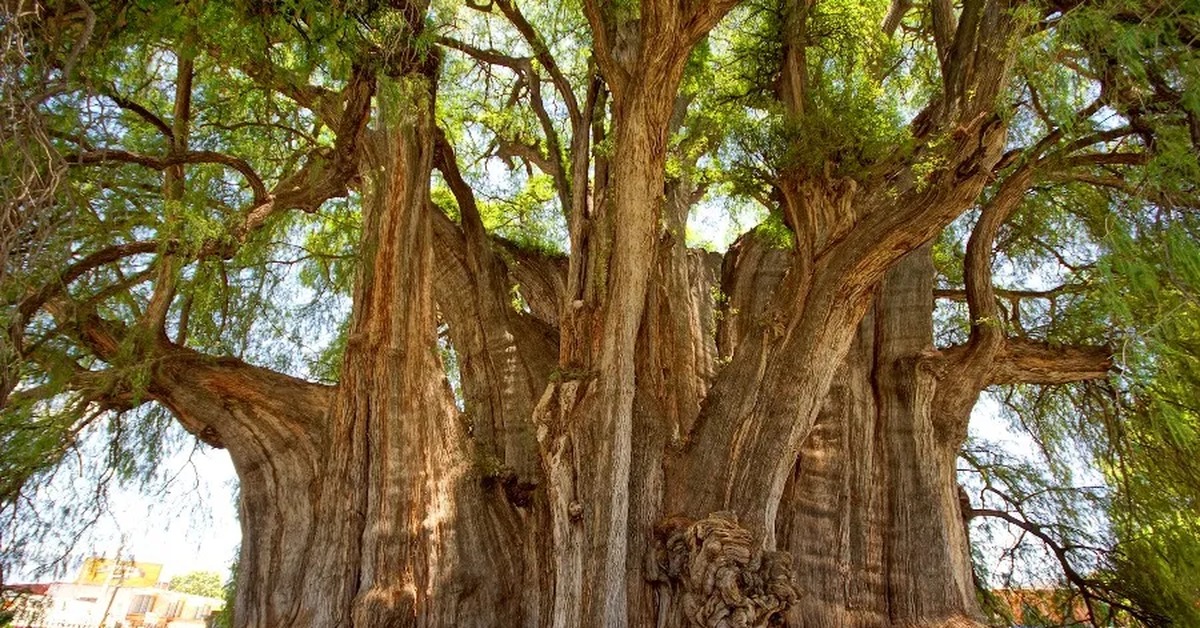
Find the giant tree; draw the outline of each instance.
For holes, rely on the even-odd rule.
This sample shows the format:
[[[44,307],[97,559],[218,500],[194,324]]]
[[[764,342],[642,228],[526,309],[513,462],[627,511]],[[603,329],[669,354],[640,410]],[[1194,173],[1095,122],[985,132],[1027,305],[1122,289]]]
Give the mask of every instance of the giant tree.
[[[240,479],[241,548],[234,619],[237,626],[517,625],[560,626],[972,625],[984,619],[968,533],[971,518],[999,519],[1041,540],[1098,624],[1114,612],[1150,623],[1186,611],[1116,587],[1103,571],[1169,562],[1182,584],[1191,575],[1152,541],[1193,530],[1195,492],[1186,461],[1164,466],[1155,455],[1194,450],[1196,417],[1186,408],[1188,326],[1173,318],[1169,333],[1143,335],[1113,287],[1153,302],[1165,291],[1190,313],[1194,189],[1200,133],[1195,20],[1170,3],[928,2],[587,0],[542,6],[497,0],[460,7],[422,2],[46,3],[6,10],[5,102],[13,120],[3,166],[21,182],[5,195],[3,372],[5,507],[11,513],[90,425],[109,423],[116,452],[134,454],[120,435],[159,426],[163,410],[199,440],[228,451]],[[1002,487],[1006,477],[967,443],[971,411],[984,389],[1007,391],[1014,413],[1043,420],[1048,405],[1096,430],[1093,462],[1114,489],[1108,545],[1081,562],[1080,548]],[[688,217],[698,205],[757,202],[763,220],[720,255],[689,248]],[[1114,321],[1139,342],[1114,376]],[[1146,489],[1146,479],[1166,468],[1176,474],[1169,493]],[[960,459],[976,473],[974,497],[959,487]],[[1143,256],[1131,242],[1163,243],[1163,254]]]

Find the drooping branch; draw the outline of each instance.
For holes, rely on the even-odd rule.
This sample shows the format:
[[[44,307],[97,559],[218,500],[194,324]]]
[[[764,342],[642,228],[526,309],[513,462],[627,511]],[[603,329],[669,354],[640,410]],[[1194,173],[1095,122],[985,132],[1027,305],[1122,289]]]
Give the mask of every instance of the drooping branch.
[[[1067,580],[1081,595],[1087,608],[1089,620],[1094,626],[1106,625],[1097,613],[1096,603],[1100,602],[1112,609],[1126,612],[1152,625],[1159,623],[1157,618],[1148,615],[1140,609],[1128,605],[1118,597],[1108,592],[1101,582],[1085,576],[1077,570],[1071,560],[1071,547],[1062,543],[1052,535],[1042,526],[1007,511],[987,508],[971,508],[964,511],[963,516],[968,519],[979,518],[993,518],[1001,520],[1037,538],[1054,557]]]
[[[165,171],[164,192],[170,200],[182,198],[182,174],[179,168],[186,164],[215,163],[230,167],[244,175],[254,194],[254,200],[242,219],[225,234],[187,245],[174,239],[136,241],[109,246],[94,252],[71,264],[53,280],[23,296],[16,304],[16,314],[6,331],[5,363],[22,358],[26,326],[36,312],[44,308],[57,309],[58,313],[79,307],[94,309],[96,297],[86,303],[68,307],[70,300],[55,304],[74,282],[94,270],[140,254],[158,253],[161,257],[157,267],[159,278],[150,306],[144,313],[150,327],[162,328],[173,291],[174,267],[189,260],[213,256],[228,257],[274,214],[289,209],[313,211],[328,198],[342,194],[357,171],[358,150],[370,108],[374,84],[371,74],[358,67],[342,93],[345,105],[338,122],[338,135],[333,149],[311,155],[309,161],[270,192],[252,167],[242,159],[212,151],[188,151],[185,143],[190,118],[190,82],[181,81],[174,121],[171,127],[172,151],[165,156],[153,156],[115,149],[89,150],[67,157],[66,161],[82,165],[131,163]],[[112,325],[92,321],[80,337],[99,355],[113,351],[119,343],[112,333]],[[6,395],[16,384],[6,370],[2,389]],[[117,288],[111,287],[99,294],[112,294]],[[122,281],[114,286],[132,286],[132,282]],[[144,272],[138,274],[139,282],[145,278]]]

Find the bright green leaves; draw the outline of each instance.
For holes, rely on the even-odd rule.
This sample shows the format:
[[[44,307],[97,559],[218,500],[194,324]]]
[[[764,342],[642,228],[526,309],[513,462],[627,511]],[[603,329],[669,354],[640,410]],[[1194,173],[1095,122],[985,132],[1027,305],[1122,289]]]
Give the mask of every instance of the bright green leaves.
[[[841,171],[851,175],[858,169],[872,163],[903,141],[898,92],[890,89],[882,78],[883,68],[899,61],[893,42],[879,29],[888,3],[874,2],[827,1],[816,3],[808,29],[808,36],[813,40],[808,48],[808,91],[811,101],[799,121],[796,159],[807,168],[823,167],[826,162],[833,162]]]
[[[892,86],[887,69],[901,61],[896,44],[879,29],[888,4],[881,2],[844,2],[833,0],[818,3],[803,17],[803,26],[793,35],[786,27],[787,7],[773,2],[751,3],[734,12],[714,37],[719,57],[716,87],[722,90],[722,98],[761,112],[746,118],[735,131],[738,144],[763,156],[751,160],[769,160],[775,170],[797,167],[817,172],[827,169],[849,176],[896,148],[906,138],[900,109],[906,86]],[[803,111],[787,113],[778,98],[783,81],[797,83]],[[799,41],[787,41],[788,46],[801,50],[802,65],[791,70],[794,76],[784,77],[785,37],[800,37]]]
[[[216,598],[222,598],[224,594],[224,582],[221,574],[211,571],[193,571],[173,577],[168,584],[168,589],[179,592]]]
[[[1115,325],[1125,336],[1120,346],[1122,395],[1113,399],[1121,419],[1120,430],[1111,438],[1111,463],[1107,471],[1117,491],[1110,514],[1123,552],[1118,572],[1129,581],[1141,601],[1182,626],[1200,622],[1200,613],[1193,602],[1200,585],[1200,413],[1200,300],[1200,252],[1194,215],[1176,216],[1172,224],[1150,219],[1132,231],[1114,230],[1110,239],[1110,254],[1103,262],[1107,300]]]

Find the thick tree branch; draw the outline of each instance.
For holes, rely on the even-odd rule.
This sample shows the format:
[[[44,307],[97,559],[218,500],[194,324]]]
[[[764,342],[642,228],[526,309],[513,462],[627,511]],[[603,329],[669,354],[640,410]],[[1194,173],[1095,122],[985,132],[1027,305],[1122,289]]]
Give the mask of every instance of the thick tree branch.
[[[265,201],[268,196],[267,189],[261,178],[245,160],[214,151],[189,151],[161,156],[154,156],[113,149],[102,149],[67,155],[63,158],[68,164],[87,165],[117,165],[126,163],[135,164],[158,170],[164,170],[184,164],[203,164],[208,163],[225,165],[241,173],[254,193],[254,197],[257,202]]]
[[[312,212],[330,198],[345,195],[348,185],[358,176],[360,150],[366,143],[365,137],[375,89],[374,75],[365,66],[354,66],[350,80],[340,94],[344,104],[335,123],[336,137],[333,148],[313,151],[300,169],[278,183],[271,194],[255,201],[255,205],[247,212],[242,224],[235,228],[233,235],[237,243],[242,243],[276,213],[293,209]]]
[[[467,239],[467,246],[476,251],[477,256],[487,248],[486,240],[487,236],[473,191],[462,175],[453,146],[448,140],[443,130],[438,127],[434,140],[434,167],[441,172],[457,203],[462,217],[462,227]]]
[[[984,385],[1038,384],[1043,385],[1055,385],[1107,378],[1114,367],[1111,347],[1095,345],[1059,345],[1035,340],[1009,337],[1005,341],[1004,345],[987,369]],[[957,345],[940,350],[929,358],[934,360],[936,370],[953,369],[967,352],[967,345]]]
[[[904,16],[912,7],[912,0],[892,0],[889,5],[889,9],[882,23],[881,29],[888,37],[893,36],[895,32],[902,22]]]
[[[692,0],[684,2],[685,9],[688,13],[683,29],[689,47],[714,28],[721,19],[731,10],[741,2],[741,0]]]
[[[953,17],[943,17],[941,27],[936,26],[939,21],[936,16],[948,9],[952,12],[950,0],[932,0],[935,20],[935,32],[949,28],[954,30],[953,44],[949,47],[938,51],[942,62],[943,88],[946,108],[946,113],[957,113],[962,98],[969,97],[976,55],[980,53],[979,46],[981,40],[985,40],[991,33],[980,33],[985,10],[996,11],[995,0],[964,0],[957,26],[953,26]],[[935,35],[935,42],[944,39]]]
[[[1002,226],[1020,206],[1035,176],[1038,161],[1031,159],[1022,164],[1003,182],[982,209],[968,241],[964,266],[965,291],[971,325],[969,340],[960,351],[956,351],[940,379],[936,393],[936,422],[943,438],[955,443],[966,437],[970,414],[982,390],[993,382],[992,378],[998,365],[1007,362],[1000,359],[1014,341],[1008,338],[1003,326],[1004,320],[993,283],[991,268],[995,238]]]
[[[194,70],[194,54],[189,50],[195,34],[190,31],[185,35],[181,50],[177,51],[176,91],[173,110],[171,144],[171,154],[186,154],[189,148]],[[164,252],[159,258],[158,273],[151,296],[139,324],[164,337],[167,317],[176,292],[179,262],[175,256]],[[164,219],[167,223],[178,221],[178,204],[183,202],[186,187],[185,170],[181,164],[165,169],[163,184],[163,197],[166,202]],[[261,198],[259,190],[255,188],[256,199]]]
[[[609,0],[583,0],[583,10],[592,30],[593,49],[599,68],[615,97],[621,94],[629,80],[629,73],[615,57],[615,39],[618,30],[608,11]]]
[[[1106,346],[1056,345],[1030,340],[1009,338],[993,362],[988,379],[989,385],[1024,383],[1052,385],[1107,378],[1114,367],[1111,348]]]
[[[497,144],[496,155],[507,161],[514,157],[536,167],[543,172],[554,177],[557,183],[560,173],[558,164],[546,156],[538,145],[497,137]]]
[[[160,117],[136,102],[121,96],[113,91],[107,91],[103,93],[116,104],[123,109],[125,109],[135,114],[159,130],[169,142],[174,140],[174,134],[170,126]]]
[[[954,44],[954,34],[957,27],[957,23],[952,0],[929,0],[929,8],[932,18],[933,38],[943,74],[949,74],[949,67],[951,50]],[[897,1],[892,3],[892,9],[887,16],[898,24],[903,13],[898,10],[902,2]],[[893,16],[893,11],[899,15]]]
[[[965,291],[971,322],[970,337],[961,361],[943,381],[938,393],[945,401],[940,405],[961,406],[958,414],[967,415],[982,387],[983,374],[1004,343],[1005,336],[993,284],[991,268],[995,238],[1001,227],[1018,208],[1032,181],[1035,161],[1027,161],[1002,183],[994,195],[984,206],[968,240],[964,266]]]

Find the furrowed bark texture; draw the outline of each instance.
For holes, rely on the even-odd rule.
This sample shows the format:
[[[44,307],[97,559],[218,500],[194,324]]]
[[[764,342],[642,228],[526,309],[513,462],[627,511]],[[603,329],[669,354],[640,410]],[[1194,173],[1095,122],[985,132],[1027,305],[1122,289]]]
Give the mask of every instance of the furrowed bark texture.
[[[165,334],[179,268],[162,265],[140,334],[61,304],[67,283],[115,259],[164,250],[155,243],[128,243],[88,256],[21,303],[21,324],[44,308],[109,364],[129,345],[154,367],[148,395],[171,409],[190,432],[229,451],[241,480],[242,544],[234,625],[241,627],[523,626],[838,627],[974,625],[978,616],[954,469],[969,413],[983,386],[1008,383],[1059,383],[1103,376],[1112,363],[1104,347],[1052,347],[1006,336],[995,326],[990,254],[995,236],[1035,179],[1028,167],[1002,160],[1007,130],[996,109],[1014,27],[1007,7],[993,2],[933,3],[931,11],[945,91],[913,121],[913,144],[845,177],[833,163],[789,165],[773,177],[772,202],[788,233],[773,240],[763,228],[743,236],[723,257],[686,248],[686,216],[705,191],[691,176],[666,177],[670,133],[682,130],[689,97],[677,93],[691,49],[736,2],[644,0],[633,14],[598,0],[583,0],[603,81],[591,76],[583,106],[514,2],[498,0],[567,104],[573,136],[565,156],[542,102],[540,117],[571,238],[569,258],[520,249],[489,234],[451,144],[435,127],[436,57],[406,49],[356,68],[341,97],[301,98],[336,126],[336,145],[326,168],[316,160],[270,192],[242,160],[221,161],[248,176],[257,202],[233,238],[241,243],[279,210],[315,210],[326,198],[354,189],[361,197],[363,232],[340,384],[322,386],[186,349],[186,321],[175,342]],[[933,271],[928,243],[1004,172],[1007,178],[983,206],[968,249],[966,296],[974,322],[969,344],[936,352],[932,345]],[[787,1],[779,99],[795,123],[811,108],[804,43],[813,1]],[[186,163],[206,163],[211,154],[187,151],[184,106],[174,154],[161,159],[101,150],[80,156],[78,165],[111,159],[167,170],[166,198],[182,199]],[[457,223],[430,200],[430,179],[436,166],[458,207]],[[427,4],[395,2],[409,35],[420,34]],[[441,356],[444,349],[457,363],[462,407],[457,407]]]
[[[341,125],[363,148],[356,181],[363,198],[363,236],[341,383],[319,388],[233,362],[205,361],[166,341],[156,392],[197,435],[229,447],[243,481],[244,543],[238,626],[926,626],[974,623],[978,615],[954,468],[969,411],[983,386],[1004,381],[1055,381],[1102,374],[1110,363],[1088,349],[1057,357],[983,325],[990,313],[990,244],[1032,179],[1020,168],[984,208],[968,251],[968,301],[976,321],[969,345],[937,353],[932,347],[933,272],[927,242],[978,199],[1000,162],[1007,130],[993,108],[1007,65],[1012,22],[999,4],[968,4],[959,19],[939,4],[934,16],[945,93],[914,120],[912,133],[929,144],[881,162],[855,180],[830,165],[791,165],[776,175],[774,198],[792,241],[770,243],[763,231],[744,236],[723,259],[685,247],[687,214],[704,191],[685,175],[667,182],[668,135],[682,125],[687,101],[676,93],[691,48],[733,3],[694,5],[646,0],[636,20],[591,0],[583,6],[595,37],[596,61],[611,92],[611,128],[596,116],[608,93],[592,83],[583,110],[515,3],[499,3],[568,99],[573,136],[567,165],[551,125],[543,121],[573,246],[566,262],[513,247],[490,237],[449,142],[434,127],[434,68],[402,68],[399,79],[361,92],[345,111],[365,111],[372,90],[379,110],[371,128]],[[788,2],[780,101],[796,121],[810,107],[803,42],[811,2]],[[463,412],[454,406],[437,348],[440,322],[459,366]],[[461,217],[458,225],[430,203],[429,180],[435,164],[453,195]],[[613,144],[587,176],[587,146],[606,144]],[[413,5],[405,15],[415,33],[423,12]]]
[[[433,156],[433,85],[427,77],[410,75],[379,99],[396,98],[399,102],[381,103],[381,135],[368,160],[364,199],[363,254],[369,256],[358,277],[341,383],[331,418],[331,457],[321,502],[328,520],[337,522],[337,541],[324,549],[327,573],[343,574],[334,580],[356,582],[350,617],[354,625],[392,625],[416,620],[417,625],[469,624],[480,621],[485,610],[502,610],[517,594],[509,589],[517,575],[503,550],[518,546],[511,539],[494,536],[489,504],[475,475],[465,429],[448,397],[434,340],[436,319],[432,296],[432,235],[427,194]]]
[[[322,451],[329,446],[318,437],[336,390],[289,378],[230,359],[214,359],[181,350],[162,360],[156,374],[157,398],[179,418],[186,428],[208,443],[228,449],[240,481],[239,515],[242,530],[235,607],[238,626],[310,625],[298,619],[305,603],[305,589],[311,576],[311,559],[325,522],[318,514]]]
[[[654,378],[648,373],[639,375],[639,331],[644,325],[648,290],[656,271],[656,244],[660,238],[668,133],[678,87],[691,46],[731,7],[719,2],[696,8],[656,0],[643,4],[640,20],[618,22],[595,3],[586,3],[588,18],[602,39],[597,44],[600,67],[613,90],[613,155],[606,169],[603,200],[586,218],[586,237],[576,234],[569,285],[571,289],[562,317],[560,369],[535,410],[553,525],[556,585],[553,626],[625,626],[651,605],[642,591],[648,525],[656,518],[664,417],[654,416],[649,423],[638,421],[638,381],[649,384]],[[704,369],[689,371],[704,340],[680,339],[691,353],[680,366],[683,385],[702,393]],[[666,263],[687,282],[690,266],[681,258]],[[668,403],[660,409],[684,416],[692,411]],[[685,302],[677,304],[683,312],[692,307]],[[630,536],[631,529],[642,530],[642,536]],[[666,289],[679,293],[681,283]],[[658,358],[675,352],[674,345]]]
[[[931,403],[938,381],[924,362],[932,347],[932,267],[927,246],[909,255],[887,276],[841,362],[812,429],[805,440],[781,498],[776,524],[779,547],[791,554],[799,597],[786,613],[786,625],[812,627],[970,624],[977,615],[965,529],[959,510],[954,462],[961,440],[942,438]],[[765,296],[773,291],[789,252],[764,244],[763,238],[744,237],[734,249],[736,256],[727,260],[727,276],[743,276],[743,282],[727,284],[729,309],[738,312],[722,321],[722,345],[736,345],[742,325],[737,319],[761,315]],[[762,269],[756,272],[733,275],[733,265]]]
[[[433,279],[433,231],[427,193],[434,151],[432,82],[417,74],[379,95],[382,113],[368,154],[364,190],[363,263],[358,277],[341,381],[336,388],[314,386],[239,364],[229,366],[188,355],[163,362],[158,379],[161,397],[194,432],[228,448],[241,478],[244,535],[235,625],[242,626],[463,626],[542,625],[538,587],[538,559],[526,525],[537,518],[514,507],[512,494],[488,466],[499,454],[528,463],[530,437],[481,428],[479,442],[468,437],[470,422],[455,409],[437,351]],[[483,316],[479,327],[488,332],[502,324]],[[487,360],[488,349],[471,345]]]

